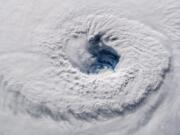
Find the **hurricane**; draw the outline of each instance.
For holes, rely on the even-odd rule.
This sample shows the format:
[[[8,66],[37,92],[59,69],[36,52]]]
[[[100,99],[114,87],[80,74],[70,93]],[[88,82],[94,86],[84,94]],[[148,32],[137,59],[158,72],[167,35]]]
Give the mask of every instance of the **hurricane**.
[[[179,51],[180,35],[180,2],[177,0],[155,0],[151,1],[143,0],[135,1],[129,0],[81,1],[83,0],[74,1],[70,0],[64,1],[53,0],[23,1],[14,0],[5,2],[1,1],[0,24],[0,124],[0,134],[5,135],[92,135],[139,135],[143,134],[150,135],[154,134],[163,135],[179,135],[180,133],[178,126],[180,122],[179,106],[180,102],[179,97],[179,69],[180,63],[179,59],[180,55]]]

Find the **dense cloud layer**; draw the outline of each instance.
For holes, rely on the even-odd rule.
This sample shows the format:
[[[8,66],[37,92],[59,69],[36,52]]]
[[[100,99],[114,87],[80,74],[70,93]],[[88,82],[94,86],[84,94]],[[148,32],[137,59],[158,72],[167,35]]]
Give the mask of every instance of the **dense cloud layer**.
[[[3,20],[8,17],[7,22],[1,22],[0,44],[0,90],[1,98],[0,102],[1,110],[0,116],[1,126],[0,133],[8,134],[63,134],[111,134],[115,135],[124,134],[171,134],[175,135],[180,133],[175,127],[179,122],[178,105],[179,105],[178,94],[179,66],[179,59],[178,45],[180,42],[180,33],[179,24],[180,20],[179,11],[180,3],[176,1],[163,1],[159,2],[155,1],[151,2],[143,0],[138,2],[128,1],[111,1],[87,2],[79,1],[76,3],[69,1],[65,2],[51,1],[46,0],[44,4],[39,1],[37,5],[34,1],[26,2],[8,2],[4,4],[0,18]],[[7,131],[8,127],[13,127],[12,131]],[[171,106],[173,112],[168,112]],[[24,127],[28,130],[24,133]],[[21,123],[27,122],[26,126]],[[1,124],[5,122],[5,127]]]

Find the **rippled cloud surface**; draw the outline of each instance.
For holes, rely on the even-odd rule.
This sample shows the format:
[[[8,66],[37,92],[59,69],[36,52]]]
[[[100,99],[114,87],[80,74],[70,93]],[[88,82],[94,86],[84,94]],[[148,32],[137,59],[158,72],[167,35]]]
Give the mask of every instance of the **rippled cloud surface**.
[[[178,127],[180,123],[180,94],[179,90],[180,72],[180,3],[178,0],[152,0],[154,1],[142,0],[137,1],[129,0],[113,0],[87,1],[79,0],[75,1],[69,0],[65,1],[59,0],[36,0],[22,1],[23,0],[5,1],[0,0],[0,15],[0,124],[0,135],[100,135],[98,134],[107,135],[150,135],[154,134],[163,135],[180,135],[180,130]]]

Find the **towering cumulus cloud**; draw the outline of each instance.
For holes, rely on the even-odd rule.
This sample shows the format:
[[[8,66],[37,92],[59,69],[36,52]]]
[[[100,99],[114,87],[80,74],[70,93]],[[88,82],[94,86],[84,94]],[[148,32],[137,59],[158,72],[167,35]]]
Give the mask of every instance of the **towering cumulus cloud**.
[[[155,1],[148,4],[142,0],[136,3],[128,1],[127,2],[119,1],[117,5],[110,2],[98,2],[101,6],[95,6],[93,2],[84,3],[83,1],[75,3],[71,1],[65,2],[48,2],[42,5],[42,9],[36,9],[34,3],[29,4],[22,1],[22,8],[18,4],[13,8],[17,14],[13,16],[7,24],[2,23],[5,29],[0,40],[1,45],[0,48],[0,104],[2,112],[8,112],[12,117],[10,121],[22,117],[22,121],[29,123],[38,123],[37,127],[45,122],[47,126],[43,126],[34,134],[37,134],[45,131],[45,127],[52,126],[53,133],[49,130],[47,134],[93,134],[101,134],[110,133],[114,135],[125,134],[142,134],[148,131],[142,127],[154,122],[153,115],[161,113],[155,113],[163,104],[167,106],[166,102],[168,90],[172,90],[169,84],[165,82],[174,75],[171,70],[177,62],[174,58],[170,44],[177,44],[180,40],[178,36],[178,28],[169,25],[175,25],[179,26],[177,19],[173,16],[178,12],[174,4],[179,2],[161,2],[160,4]],[[23,16],[23,13],[29,15],[30,20],[24,21],[28,18]],[[14,32],[14,38],[11,37],[10,31]],[[154,127],[149,134],[157,131]],[[22,130],[14,129],[17,134]],[[81,3],[79,9],[77,9],[77,3]],[[12,6],[10,1],[6,7]],[[102,132],[101,127],[106,128],[106,130]],[[170,14],[172,8],[175,14]],[[169,80],[175,86],[175,81]],[[2,134],[7,132],[2,128]],[[29,130],[33,130],[30,124],[29,125]],[[147,6],[147,9],[143,9],[143,5]],[[32,12],[31,5],[35,10]],[[149,10],[154,7],[154,11]],[[5,116],[1,116],[3,121]],[[15,23],[25,21],[19,24]],[[11,38],[8,40],[6,36]],[[78,127],[82,127],[81,131]],[[173,8],[170,7],[171,3]]]

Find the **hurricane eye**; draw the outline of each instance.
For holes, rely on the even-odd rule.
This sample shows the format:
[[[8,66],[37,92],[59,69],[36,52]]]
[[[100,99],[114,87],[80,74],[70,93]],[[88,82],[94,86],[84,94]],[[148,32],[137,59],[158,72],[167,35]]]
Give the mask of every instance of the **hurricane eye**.
[[[118,54],[113,48],[106,45],[104,43],[101,39],[101,36],[103,35],[97,34],[97,35],[90,39],[86,45],[85,45],[86,47],[84,48],[87,53],[89,53],[89,57],[87,57],[87,60],[83,55],[80,57],[84,57],[85,59],[86,60],[80,61],[80,65],[82,65],[77,68],[79,68],[81,72],[83,72],[87,74],[95,74],[101,72],[103,70],[114,70],[116,66],[119,61],[120,56]]]
[[[96,35],[95,37],[89,40],[89,43],[87,48],[89,53],[90,53],[95,60],[90,65],[87,69],[87,73],[97,73],[104,69],[107,69],[114,70],[116,66],[119,61],[120,57],[118,54],[113,48],[106,45],[105,45],[101,39],[101,35]]]

